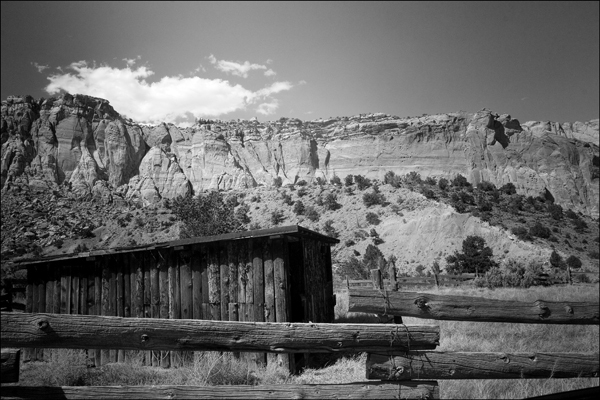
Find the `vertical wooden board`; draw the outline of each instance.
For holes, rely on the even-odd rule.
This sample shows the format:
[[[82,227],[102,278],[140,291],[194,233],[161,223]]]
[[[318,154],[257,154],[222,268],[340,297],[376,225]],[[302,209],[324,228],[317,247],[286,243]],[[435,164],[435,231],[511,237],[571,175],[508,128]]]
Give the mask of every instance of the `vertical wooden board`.
[[[264,276],[264,291],[265,295],[264,316],[266,322],[276,322],[275,305],[274,277],[273,260],[271,246],[271,239],[263,241],[263,254]],[[278,359],[276,354],[268,353],[266,357],[268,365],[278,365]]]
[[[264,242],[264,251],[263,255],[264,269],[264,287],[265,299],[264,314],[266,322],[276,322],[275,305],[274,275],[273,260],[271,250],[271,241],[270,239]]]
[[[238,303],[246,303],[246,295],[247,273],[246,269],[247,247],[247,240],[240,240],[236,241],[235,245],[238,261],[237,259],[238,279]]]
[[[46,312],[46,280],[48,279],[47,272],[47,265],[43,265],[39,267],[38,291],[38,301],[39,303],[38,308],[39,312]]]
[[[312,249],[310,245],[310,241],[306,238],[302,238],[302,246],[304,254],[304,269],[305,289],[306,287],[305,296],[305,306],[306,310],[305,315],[307,320],[310,321],[316,322],[313,307],[313,296],[312,291],[314,290],[313,271]]]
[[[178,288],[178,279],[177,272],[178,268],[177,263],[177,256],[173,250],[169,254],[167,271],[168,279],[168,290],[169,302],[168,319],[180,319],[179,309],[176,304],[177,300],[176,292]],[[169,364],[173,367],[179,365],[179,352],[171,351],[169,354]]]
[[[175,264],[174,295],[174,313],[177,319],[183,318],[181,316],[181,287],[180,282],[181,276],[181,272],[177,264]],[[177,263],[176,259],[174,259],[174,262]]]
[[[72,289],[70,298],[71,304],[71,314],[80,314],[79,306],[80,294],[80,282],[81,266],[81,262],[82,261],[78,260],[77,264],[73,265],[71,272],[72,280]]]
[[[154,250],[149,253],[149,261],[148,265],[150,270],[150,295],[151,299],[150,306],[150,318],[159,318],[160,295],[159,288],[159,267],[160,269],[161,256],[158,251]],[[150,358],[152,366],[156,367],[160,366],[161,355],[161,351],[152,351]]]
[[[113,316],[117,316],[117,301],[118,297],[117,286],[117,269],[118,269],[116,256],[112,255],[109,258],[110,277],[109,292],[109,315]],[[118,350],[110,350],[110,362],[118,362]]]
[[[116,281],[115,286],[116,290],[115,295],[116,300],[115,301],[116,306],[115,313],[116,316],[123,317],[124,313],[125,302],[124,297],[125,290],[124,289],[124,271],[125,267],[122,262],[124,255],[118,254],[113,257],[114,263],[115,272],[113,275]],[[117,350],[117,356],[116,361],[121,363],[125,361],[125,350]],[[125,271],[128,273],[128,269]]]
[[[39,278],[38,273],[39,275],[39,266],[33,268],[28,272],[32,272],[32,302],[31,313],[39,313],[39,290],[38,286]],[[32,348],[30,355],[30,359],[37,360],[38,352],[38,348]]]
[[[83,264],[80,268],[80,286],[79,309],[79,313],[83,315],[87,315],[88,306],[87,302],[88,296],[88,273],[90,265],[93,265],[93,262],[87,261],[82,261],[82,265]]]
[[[150,271],[153,269],[155,261],[153,255],[149,252],[144,252],[139,256],[143,257],[143,317],[145,318],[149,318],[151,314],[151,280]]]
[[[53,313],[60,313],[61,285],[61,269],[55,265],[51,265],[51,269],[54,277],[54,286],[52,302],[52,307]]]
[[[46,296],[45,305],[46,303],[45,312],[48,313],[53,313],[53,298],[55,286],[55,275],[53,270],[50,265],[46,265],[46,290],[45,294]]]
[[[191,252],[187,250],[176,251],[178,258],[178,262],[180,273],[181,306],[181,319],[191,319],[193,311],[192,304],[192,283],[191,260]]]
[[[265,295],[263,259],[263,243],[261,240],[255,239],[253,243],[252,265],[253,273],[253,298],[255,307],[254,321],[261,322],[265,321],[264,311]]]
[[[130,260],[128,255],[126,253],[119,255],[120,263],[122,264],[123,286],[123,317],[132,317],[131,287],[131,277]]]
[[[227,259],[229,275],[229,303],[238,303],[239,282],[238,277],[238,257],[236,245],[236,241],[227,241]]]
[[[335,308],[334,297],[333,280],[333,276],[331,256],[331,246],[328,244],[323,244],[325,250],[324,255],[324,267],[326,271],[327,280],[325,289],[326,299],[326,312],[327,320],[322,322],[333,323],[335,318],[334,310]],[[395,278],[393,284],[395,288]]]
[[[287,283],[285,259],[285,255],[286,251],[284,247],[285,243],[283,239],[272,239],[272,245],[274,285],[276,322],[289,322],[289,316],[287,300]],[[290,370],[290,358],[288,354],[278,354],[278,365],[282,366],[285,370]]]
[[[109,256],[103,257],[102,266],[101,301],[101,315],[110,315],[110,284],[111,276]],[[101,357],[100,361],[101,365],[105,365],[111,362],[110,354],[110,350],[103,349],[101,352]]]
[[[200,250],[197,246],[193,248],[191,263],[192,277],[192,319],[202,319],[202,310],[201,306],[202,302],[202,290],[201,267],[201,257]]]
[[[71,303],[70,298],[71,300],[72,286],[72,269],[70,265],[68,265],[63,267],[63,276],[65,280],[64,290],[61,294],[61,299],[62,307],[64,307],[64,312],[60,313],[67,314],[71,314],[72,310],[71,307]],[[63,297],[64,294],[64,299]]]
[[[218,260],[218,247],[213,244],[208,246],[208,279],[209,301],[211,312],[211,319],[216,320],[221,320],[220,312],[221,314],[220,305],[221,298],[220,281],[220,268]]]
[[[254,281],[253,274],[254,276],[253,263],[253,255],[254,241],[251,237],[251,239],[247,240],[247,250],[245,258],[245,265],[244,269],[246,273],[246,286],[245,290],[246,294],[245,301],[248,304],[254,304],[254,291],[253,287],[254,285]]]
[[[225,321],[229,320],[229,306],[230,300],[229,275],[229,267],[227,253],[227,243],[221,242],[218,247],[218,257],[220,273],[220,292],[221,296],[220,299],[221,311],[220,309],[221,316],[221,320]]]
[[[159,284],[159,295],[160,299],[159,314],[160,318],[169,319],[169,293],[168,272],[170,256],[169,250],[158,250],[160,261],[158,276]],[[160,354],[161,355],[160,366],[164,368],[170,368],[170,352],[166,351],[161,351]]]
[[[25,312],[32,313],[33,307],[33,293],[34,289],[33,280],[33,267],[27,267],[27,277],[26,294],[25,292],[26,297]],[[25,348],[23,352],[23,360],[27,361],[31,360],[32,356],[35,353],[29,348]]]
[[[201,260],[201,284],[202,304],[209,304],[209,297],[208,274],[208,246],[203,244],[200,250]],[[204,319],[209,319],[208,314],[204,312],[205,310],[203,309],[203,313]]]

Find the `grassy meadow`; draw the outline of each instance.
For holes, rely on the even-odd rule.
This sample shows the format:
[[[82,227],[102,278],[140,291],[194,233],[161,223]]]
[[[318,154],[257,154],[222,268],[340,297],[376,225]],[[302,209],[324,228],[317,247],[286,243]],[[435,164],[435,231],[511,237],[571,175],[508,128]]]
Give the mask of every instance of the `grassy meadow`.
[[[206,352],[196,352],[192,362],[183,367],[166,369],[141,366],[141,362],[136,362],[135,351],[131,353],[133,362],[125,364],[110,364],[97,368],[87,368],[85,352],[73,350],[53,350],[48,361],[23,363],[19,385],[73,386],[78,385],[222,385],[249,384],[309,384],[344,383],[365,381],[365,369],[366,353],[329,360],[322,368],[306,368],[299,375],[291,376],[284,370],[272,367],[257,369],[250,368],[243,359],[236,358],[230,353]],[[406,325],[427,324],[440,324],[441,336],[439,350],[447,351],[518,352],[599,352],[599,326],[585,326],[437,321],[403,317]],[[549,375],[548,379],[522,380],[439,380],[441,398],[480,399],[504,398],[509,399],[535,396],[599,385],[599,378],[552,379]],[[440,288],[419,291],[435,293],[528,301],[540,299],[548,301],[599,301],[599,284],[568,286],[536,287],[525,289]],[[348,312],[348,292],[337,292],[336,322],[368,323],[379,322],[379,318],[374,315]]]

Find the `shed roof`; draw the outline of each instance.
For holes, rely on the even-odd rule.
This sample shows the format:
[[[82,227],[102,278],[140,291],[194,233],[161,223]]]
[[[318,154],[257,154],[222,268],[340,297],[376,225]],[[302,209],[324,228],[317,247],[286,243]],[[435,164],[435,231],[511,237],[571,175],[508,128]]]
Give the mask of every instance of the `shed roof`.
[[[329,244],[338,244],[339,240],[319,233],[297,225],[292,225],[280,227],[248,231],[235,232],[218,235],[197,237],[135,246],[123,247],[119,247],[107,250],[95,250],[87,252],[64,254],[33,259],[14,260],[14,264],[24,266],[31,264],[38,264],[47,262],[107,255],[150,250],[170,248],[190,245],[204,243],[216,242],[228,240],[234,240],[283,235],[287,235],[297,237],[310,237]]]

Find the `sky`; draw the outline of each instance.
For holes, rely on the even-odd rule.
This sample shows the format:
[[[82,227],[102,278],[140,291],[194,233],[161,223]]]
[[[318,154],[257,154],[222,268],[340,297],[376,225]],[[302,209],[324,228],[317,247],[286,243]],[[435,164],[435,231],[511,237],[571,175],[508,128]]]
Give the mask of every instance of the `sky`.
[[[523,122],[535,120],[564,122],[587,121],[599,117],[599,2],[280,2],[71,2],[1,1],[1,100],[11,95],[30,95],[37,99],[66,92],[84,94],[107,99],[116,111],[139,122],[156,123],[164,121],[188,127],[197,118],[277,120],[282,117],[306,120],[380,112],[403,117],[462,111],[475,112],[485,107],[501,114],[507,113]]]

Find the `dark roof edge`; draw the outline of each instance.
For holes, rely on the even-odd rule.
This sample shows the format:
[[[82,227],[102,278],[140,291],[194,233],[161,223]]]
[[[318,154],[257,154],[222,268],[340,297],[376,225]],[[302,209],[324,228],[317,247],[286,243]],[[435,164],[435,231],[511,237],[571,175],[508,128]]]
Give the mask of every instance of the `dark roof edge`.
[[[82,253],[76,253],[57,255],[34,259],[15,260],[12,264],[17,265],[35,264],[63,260],[124,253],[182,246],[227,240],[246,239],[256,237],[262,237],[282,235],[290,235],[304,237],[311,237],[330,244],[336,244],[340,242],[339,240],[308,229],[298,225],[287,226],[249,231],[235,232],[212,236],[196,237],[165,242],[155,243],[129,247],[120,247],[108,250],[98,250]]]

